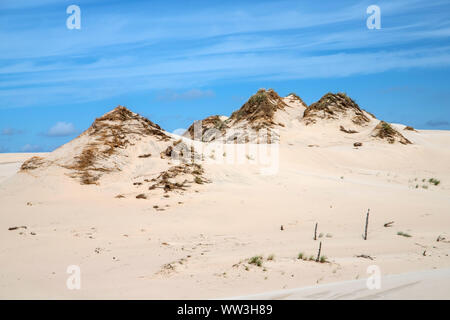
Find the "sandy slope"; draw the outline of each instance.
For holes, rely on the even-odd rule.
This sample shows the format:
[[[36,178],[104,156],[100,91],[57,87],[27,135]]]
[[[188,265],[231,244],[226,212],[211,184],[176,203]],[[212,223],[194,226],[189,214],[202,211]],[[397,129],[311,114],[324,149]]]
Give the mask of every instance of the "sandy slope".
[[[388,275],[381,278],[381,288],[368,289],[367,284],[367,280],[353,280],[286,290],[282,290],[254,295],[234,297],[230,299],[264,299],[278,300],[321,299],[339,300],[344,299],[398,299],[448,299],[450,283],[450,269],[439,269],[406,273],[404,274]]]
[[[15,174],[17,172],[24,161],[32,157],[33,155],[40,156],[46,155],[46,153],[33,154],[27,153],[5,153],[0,155],[0,182]]]
[[[349,137],[330,127],[320,127],[319,123],[315,128],[293,127],[281,132],[279,170],[276,175],[261,176],[258,168],[247,163],[241,165],[205,164],[205,170],[213,183],[193,186],[189,192],[140,200],[133,197],[113,198],[129,186],[129,181],[120,182],[122,173],[113,173],[106,179],[117,182],[97,185],[81,185],[64,171],[56,168],[39,177],[30,172],[13,175],[18,166],[8,164],[19,160],[15,155],[0,154],[1,177],[9,177],[0,182],[0,298],[216,298],[245,295],[367,277],[366,268],[374,264],[379,266],[383,275],[450,267],[450,243],[436,240],[440,234],[450,238],[450,131],[401,132],[415,144],[409,145],[392,144],[366,139],[362,148],[353,148],[353,142],[360,137]],[[322,236],[323,253],[330,262],[323,264],[295,259],[299,252],[315,256],[319,243],[311,238],[316,221]],[[81,290],[67,290],[66,284],[68,265],[80,265],[82,284]],[[262,267],[247,264],[247,259],[259,253],[265,257],[274,254],[274,260],[264,262]],[[368,241],[362,239],[365,214],[369,207],[371,211]],[[421,180],[437,177],[442,182],[437,187]],[[410,238],[397,236],[398,230],[412,234]],[[8,231],[11,226],[27,226],[27,229]],[[450,298],[450,289],[442,291],[441,298]],[[374,260],[355,257],[362,254],[371,255]],[[399,298],[408,298],[411,291],[403,291]],[[395,221],[391,228],[384,228],[383,223]],[[155,205],[166,210],[155,210]]]

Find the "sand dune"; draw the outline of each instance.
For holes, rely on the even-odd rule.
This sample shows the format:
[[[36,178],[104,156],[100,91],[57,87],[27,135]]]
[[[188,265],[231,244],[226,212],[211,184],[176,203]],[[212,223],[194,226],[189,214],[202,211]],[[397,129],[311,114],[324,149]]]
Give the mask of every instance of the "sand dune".
[[[330,299],[334,300],[347,299],[420,299],[448,299],[450,292],[450,269],[442,269],[438,270],[421,271],[395,275],[389,275],[382,278],[383,288],[378,290],[367,288],[366,280],[354,280],[307,287],[302,288],[265,293],[254,295],[235,297],[230,299],[268,299],[277,300],[281,299],[286,300],[313,299]]]
[[[382,136],[374,136],[374,131],[381,122],[364,111],[350,110],[306,124],[303,116],[306,105],[292,96],[277,99],[274,94],[263,91],[254,105],[247,104],[241,117],[219,118],[226,140],[245,137],[244,128],[256,123],[261,130],[267,129],[277,152],[271,163],[276,170],[270,174],[261,175],[261,163],[247,154],[243,163],[225,161],[232,156],[221,149],[222,142],[205,143],[170,134],[123,108],[99,134],[92,128],[73,141],[47,155],[38,155],[41,159],[17,173],[23,155],[0,154],[0,265],[0,298],[78,299],[85,298],[226,298],[366,278],[368,265],[379,266],[382,276],[450,267],[450,184],[450,131],[406,130],[403,124],[389,124]],[[81,268],[81,290],[70,290],[66,287],[67,269],[72,264]],[[185,161],[173,159],[169,151],[192,150],[187,159],[196,158],[199,168]],[[327,263],[308,261],[317,254],[320,241]],[[361,239],[368,208],[371,212],[367,240]],[[250,257],[262,255],[261,266],[249,263]],[[291,298],[308,298],[309,290],[295,294]],[[409,298],[405,290],[387,297]],[[360,111],[369,121],[352,121]],[[317,222],[319,239],[313,240],[314,227]],[[369,297],[350,292],[348,298]],[[444,290],[438,298],[450,298],[449,293]],[[257,105],[261,100],[267,108],[261,111]],[[412,143],[403,145],[401,136]],[[123,132],[123,128],[133,128],[133,132]],[[447,270],[436,277],[447,277]],[[306,259],[297,259],[301,252]]]

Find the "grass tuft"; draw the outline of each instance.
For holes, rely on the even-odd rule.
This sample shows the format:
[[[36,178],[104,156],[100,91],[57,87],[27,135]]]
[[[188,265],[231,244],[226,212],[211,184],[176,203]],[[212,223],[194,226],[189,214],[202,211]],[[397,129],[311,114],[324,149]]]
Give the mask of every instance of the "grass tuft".
[[[434,184],[436,186],[440,184],[440,181],[434,178],[430,178],[428,181],[430,184]]]
[[[259,267],[261,267],[263,263],[263,257],[259,255],[260,256],[254,256],[251,258],[250,258],[248,263],[251,264],[253,264]]]

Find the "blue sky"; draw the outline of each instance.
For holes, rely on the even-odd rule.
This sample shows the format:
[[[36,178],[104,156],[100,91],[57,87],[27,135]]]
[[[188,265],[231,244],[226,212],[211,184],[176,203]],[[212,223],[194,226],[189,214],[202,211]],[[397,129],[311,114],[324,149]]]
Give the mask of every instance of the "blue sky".
[[[195,120],[214,114],[229,114],[240,107],[258,88],[273,88],[282,96],[294,91],[309,104],[328,92],[345,91],[365,109],[388,122],[399,122],[423,129],[450,129],[450,4],[449,0],[329,1],[233,1],[167,1],[1,0],[0,8],[0,152],[50,151],[75,137],[89,126],[95,118],[120,104],[148,117],[168,131],[187,127]],[[68,30],[66,8],[73,3],[81,8],[81,29]],[[368,30],[366,8],[373,3],[381,8],[381,29]]]

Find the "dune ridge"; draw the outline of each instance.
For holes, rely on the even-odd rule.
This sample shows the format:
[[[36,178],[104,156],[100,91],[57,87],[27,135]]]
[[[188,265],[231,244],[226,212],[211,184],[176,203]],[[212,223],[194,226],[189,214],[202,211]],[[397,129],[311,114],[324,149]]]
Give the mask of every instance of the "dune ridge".
[[[409,130],[406,125],[382,122],[342,95],[325,96],[319,105],[308,106],[294,94],[281,98],[269,89],[258,93],[266,98],[249,99],[241,115],[211,117],[201,132],[217,129],[206,134],[206,139],[191,139],[190,133],[180,136],[165,131],[157,125],[123,107],[113,110],[75,139],[49,154],[0,155],[0,252],[0,276],[0,298],[45,298],[68,299],[107,298],[146,299],[225,298],[366,278],[368,266],[378,265],[383,276],[450,267],[450,218],[448,214],[450,190],[450,135],[449,131]],[[68,290],[66,268],[71,265],[79,266],[82,273],[82,290]],[[258,162],[258,153],[251,150],[272,146],[276,157],[268,157],[269,163]],[[368,208],[370,212],[367,241],[362,238]],[[261,174],[260,166],[274,165],[274,170],[268,175]],[[240,159],[223,146],[243,149]],[[450,292],[443,287],[438,297],[449,298]],[[315,261],[320,242],[322,259]],[[316,222],[318,226],[317,241],[313,238]],[[268,109],[258,110],[258,103]],[[23,159],[35,156],[21,165]]]

